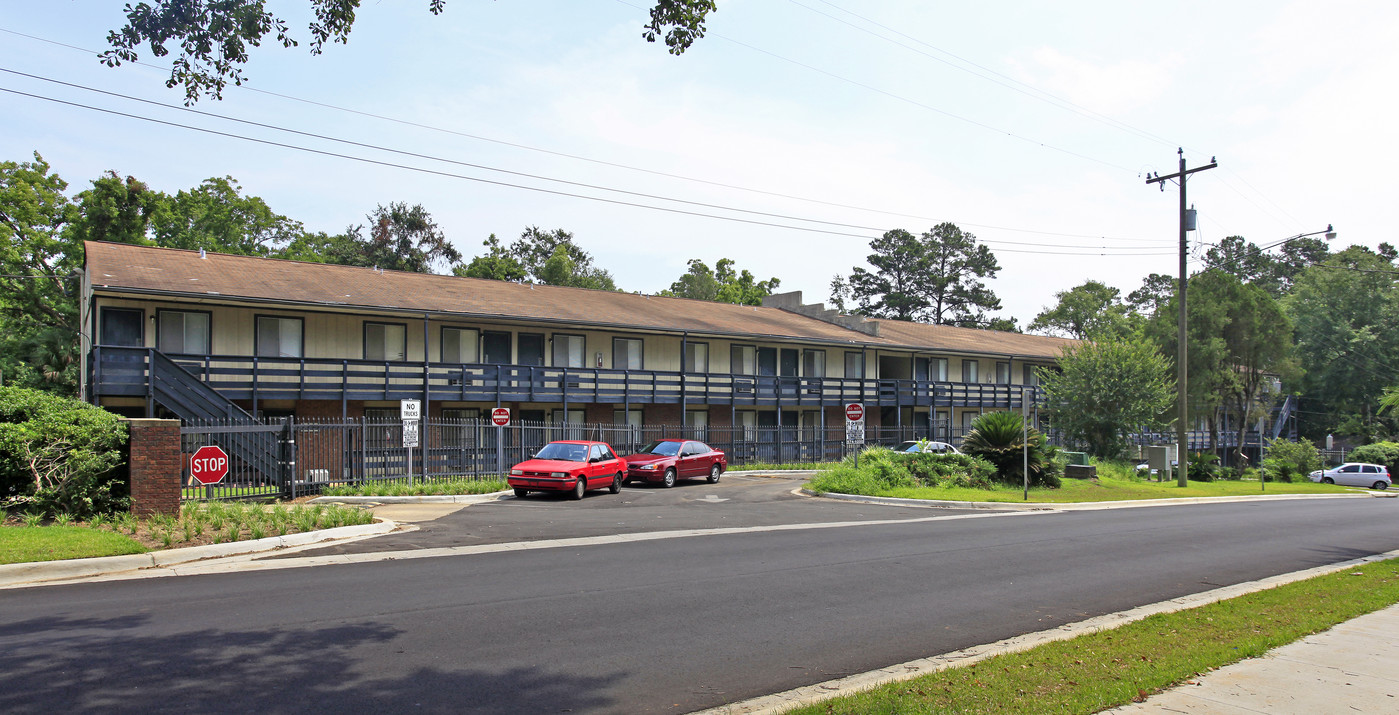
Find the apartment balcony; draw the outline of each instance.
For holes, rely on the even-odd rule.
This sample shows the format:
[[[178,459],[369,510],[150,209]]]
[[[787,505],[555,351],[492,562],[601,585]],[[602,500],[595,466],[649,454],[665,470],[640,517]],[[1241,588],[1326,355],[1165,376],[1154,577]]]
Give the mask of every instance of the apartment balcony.
[[[1026,389],[1037,402],[1043,395],[1037,388],[1017,385],[882,379],[793,377],[556,367],[302,358],[272,358],[226,355],[166,355],[170,360],[231,401],[289,400],[373,400],[428,399],[434,402],[526,402],[552,404],[608,403],[622,405],[671,404],[790,408],[835,406],[857,402],[873,407],[903,407],[1007,409],[1020,407]],[[150,367],[161,353],[151,348],[95,346],[91,354],[89,377],[93,399],[105,396],[151,397]]]

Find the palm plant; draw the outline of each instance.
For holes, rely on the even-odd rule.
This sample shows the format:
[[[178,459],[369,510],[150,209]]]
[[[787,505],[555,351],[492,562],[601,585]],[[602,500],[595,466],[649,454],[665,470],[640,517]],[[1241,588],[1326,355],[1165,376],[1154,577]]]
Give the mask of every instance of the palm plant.
[[[996,467],[999,480],[1007,484],[1018,485],[1022,483],[1028,452],[1029,483],[1033,486],[1058,487],[1059,483],[1046,438],[1040,431],[1032,427],[1027,430],[1023,416],[1016,412],[983,413],[972,424],[972,429],[964,438],[962,448],[964,453],[985,459]]]

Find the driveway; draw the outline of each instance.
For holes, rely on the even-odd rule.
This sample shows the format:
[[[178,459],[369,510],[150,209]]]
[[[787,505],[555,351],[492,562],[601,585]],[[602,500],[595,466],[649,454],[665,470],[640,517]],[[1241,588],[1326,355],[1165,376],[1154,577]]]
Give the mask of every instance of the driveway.
[[[285,558],[494,544],[646,532],[876,520],[927,518],[930,509],[878,505],[813,498],[793,493],[803,485],[805,478],[726,475],[715,485],[701,479],[678,482],[674,488],[632,484],[615,496],[604,490],[590,491],[582,501],[572,501],[564,495],[534,493],[522,498],[510,496],[453,510],[430,520],[416,522],[418,531],[398,533],[358,542],[270,557]],[[938,509],[937,514],[983,513],[987,511]]]

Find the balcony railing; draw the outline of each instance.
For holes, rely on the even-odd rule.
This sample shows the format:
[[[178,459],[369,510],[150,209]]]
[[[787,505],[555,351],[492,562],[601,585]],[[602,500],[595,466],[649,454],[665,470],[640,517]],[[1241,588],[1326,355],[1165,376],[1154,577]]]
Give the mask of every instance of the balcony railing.
[[[749,406],[831,406],[857,402],[872,406],[1019,408],[1025,389],[1038,401],[1043,396],[1037,388],[1016,385],[922,381],[899,379],[819,378],[505,365],[432,363],[338,359],[168,355],[170,359],[231,400],[392,400],[428,397],[431,401],[650,404],[681,404],[693,404]],[[98,346],[92,352],[93,395],[147,396],[148,365],[154,349]]]

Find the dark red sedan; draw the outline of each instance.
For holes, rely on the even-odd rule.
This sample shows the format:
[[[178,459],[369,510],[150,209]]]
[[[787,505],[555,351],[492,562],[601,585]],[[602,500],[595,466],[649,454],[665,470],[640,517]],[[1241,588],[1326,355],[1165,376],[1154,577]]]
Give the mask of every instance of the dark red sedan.
[[[507,480],[517,497],[524,496],[532,491],[568,491],[572,499],[582,499],[588,489],[608,488],[613,495],[621,491],[627,466],[607,443],[587,441],[556,441],[545,445],[534,458],[512,466]]]
[[[626,480],[659,483],[666,487],[672,487],[678,478],[688,478],[705,477],[711,483],[717,483],[727,464],[724,453],[698,441],[677,439],[662,439],[649,444],[638,453],[624,457],[627,464]]]

